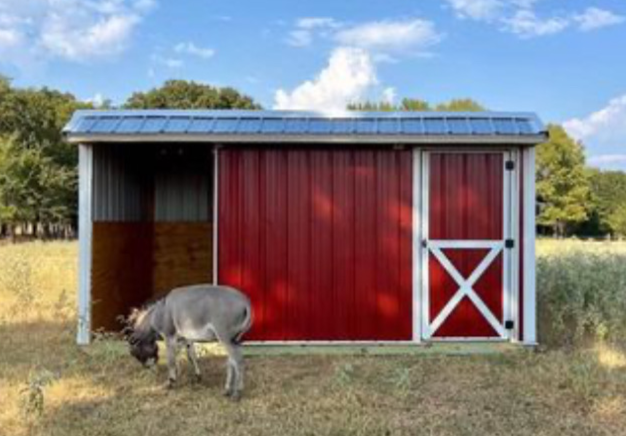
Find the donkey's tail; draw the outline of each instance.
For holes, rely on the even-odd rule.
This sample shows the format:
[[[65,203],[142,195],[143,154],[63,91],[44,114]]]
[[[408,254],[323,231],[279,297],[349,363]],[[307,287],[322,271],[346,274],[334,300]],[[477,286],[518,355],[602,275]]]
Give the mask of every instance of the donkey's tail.
[[[251,306],[247,306],[244,310],[244,318],[241,325],[238,330],[238,332],[233,339],[233,343],[237,344],[241,343],[242,338],[245,333],[249,330],[252,324],[253,318]]]

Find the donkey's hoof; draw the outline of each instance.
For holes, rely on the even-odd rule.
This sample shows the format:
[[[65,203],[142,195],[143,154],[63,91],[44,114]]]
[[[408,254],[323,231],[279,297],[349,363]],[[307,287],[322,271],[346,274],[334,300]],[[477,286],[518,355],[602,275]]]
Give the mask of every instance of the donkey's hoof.
[[[229,389],[225,389],[222,394],[224,397],[228,398],[232,397],[233,393],[233,391]]]
[[[175,388],[176,382],[176,380],[174,379],[168,379],[167,383],[166,383],[165,387],[170,390]]]
[[[201,383],[202,381],[202,376],[199,374],[195,374],[192,379],[194,383]]]
[[[231,394],[230,399],[235,402],[239,402],[241,399],[242,395],[240,391],[235,391]]]

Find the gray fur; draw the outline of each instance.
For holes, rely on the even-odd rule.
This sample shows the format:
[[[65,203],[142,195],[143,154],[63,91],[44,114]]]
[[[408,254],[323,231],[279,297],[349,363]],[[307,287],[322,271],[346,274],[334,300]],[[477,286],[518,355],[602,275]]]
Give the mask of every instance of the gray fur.
[[[188,359],[193,365],[196,378],[200,377],[194,343],[218,341],[225,347],[228,354],[225,394],[235,399],[239,398],[243,389],[243,359],[240,344],[241,337],[250,329],[252,321],[252,313],[250,301],[243,293],[231,287],[203,284],[174,289],[165,297],[145,309],[136,311],[131,315],[129,339],[131,354],[146,366],[152,361],[157,362],[158,356],[157,339],[163,339],[166,343],[168,366],[168,384],[171,388],[176,382],[179,371],[177,366],[176,357],[180,345],[186,346]]]

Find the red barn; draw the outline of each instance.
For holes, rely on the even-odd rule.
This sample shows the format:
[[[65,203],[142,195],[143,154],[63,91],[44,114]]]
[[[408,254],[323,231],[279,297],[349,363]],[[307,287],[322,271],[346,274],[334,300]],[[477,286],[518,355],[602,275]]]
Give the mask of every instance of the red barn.
[[[447,340],[497,340],[535,344],[535,217],[534,146],[546,139],[546,130],[536,115],[525,113],[365,113],[349,112],[338,114],[266,111],[157,111],[78,111],[65,130],[68,140],[80,148],[80,216],[79,343],[88,343],[92,330],[120,328],[115,317],[180,285],[207,282],[232,285],[243,290],[253,301],[255,319],[247,340],[283,343],[414,343]]]

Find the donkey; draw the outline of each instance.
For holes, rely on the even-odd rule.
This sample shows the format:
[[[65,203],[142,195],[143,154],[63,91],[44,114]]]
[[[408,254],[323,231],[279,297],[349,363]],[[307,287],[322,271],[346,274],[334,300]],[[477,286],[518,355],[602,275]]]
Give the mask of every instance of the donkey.
[[[249,298],[235,288],[205,284],[175,288],[161,299],[141,310],[135,309],[129,318],[129,327],[127,331],[127,338],[130,345],[130,353],[146,367],[158,362],[158,351],[157,340],[164,339],[166,344],[168,371],[168,388],[175,387],[179,370],[176,358],[180,345],[186,346],[188,359],[193,365],[196,379],[201,377],[194,346],[196,342],[220,341],[228,353],[225,395],[235,400],[240,398],[243,388],[243,359],[240,344],[242,336],[250,329],[252,322],[252,310]]]

